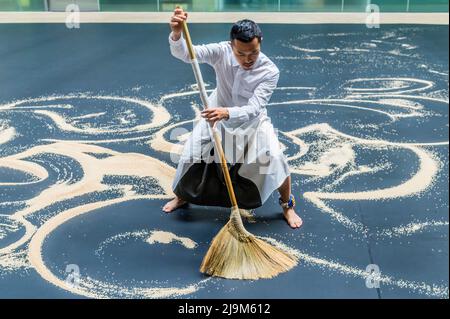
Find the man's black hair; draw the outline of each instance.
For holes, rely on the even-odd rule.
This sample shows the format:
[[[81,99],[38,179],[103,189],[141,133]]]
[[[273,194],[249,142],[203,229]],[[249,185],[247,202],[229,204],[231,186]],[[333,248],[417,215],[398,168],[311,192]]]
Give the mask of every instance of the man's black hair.
[[[236,40],[234,39],[247,43],[251,42],[254,38],[258,38],[259,43],[262,39],[262,32],[258,25],[253,21],[248,19],[244,19],[237,22],[232,26],[230,33],[230,37],[231,41]]]

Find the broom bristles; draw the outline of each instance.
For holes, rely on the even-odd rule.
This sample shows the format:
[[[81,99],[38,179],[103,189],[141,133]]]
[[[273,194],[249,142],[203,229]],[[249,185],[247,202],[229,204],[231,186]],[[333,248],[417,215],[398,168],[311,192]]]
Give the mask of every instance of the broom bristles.
[[[213,240],[211,245],[201,264],[200,271],[209,275],[231,279],[249,279],[253,280],[263,278],[272,278],[283,272],[288,271],[296,265],[298,261],[296,257],[280,249],[249,233],[243,227],[239,213],[233,210],[231,219],[220,231]]]

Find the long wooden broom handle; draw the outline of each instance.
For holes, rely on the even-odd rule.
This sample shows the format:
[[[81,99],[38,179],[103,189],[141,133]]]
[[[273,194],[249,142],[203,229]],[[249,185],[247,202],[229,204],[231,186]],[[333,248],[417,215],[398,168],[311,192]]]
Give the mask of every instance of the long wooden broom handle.
[[[225,180],[227,188],[231,203],[233,207],[238,207],[237,202],[231,180],[228,169],[226,158],[222,147],[221,140],[213,126],[212,131],[214,139],[214,143],[219,153],[220,158],[220,162]],[[186,21],[183,21],[182,24],[184,36],[188,47],[189,55],[191,60],[196,60],[195,53]],[[199,90],[205,90],[204,83],[197,83]],[[206,91],[200,92],[202,96],[206,96]],[[197,81],[201,81],[201,77],[196,76]],[[207,107],[207,105],[204,106]]]
[[[196,58],[195,53],[189,31],[186,20],[185,22],[184,20],[182,23],[183,32],[184,36],[188,49],[189,55],[191,60],[193,60]]]

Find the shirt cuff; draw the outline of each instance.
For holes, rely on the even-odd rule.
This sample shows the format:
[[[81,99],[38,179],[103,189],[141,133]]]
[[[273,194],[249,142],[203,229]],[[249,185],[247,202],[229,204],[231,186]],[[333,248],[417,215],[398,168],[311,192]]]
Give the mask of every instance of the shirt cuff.
[[[181,33],[180,39],[179,39],[176,41],[172,39],[172,35],[173,33],[172,31],[169,35],[169,42],[171,46],[177,47],[182,46],[184,41],[183,42],[184,37],[183,39],[183,34]]]
[[[240,118],[240,114],[241,112],[240,107],[236,106],[234,107],[228,107],[229,119],[227,120],[234,121],[235,121],[239,119]]]

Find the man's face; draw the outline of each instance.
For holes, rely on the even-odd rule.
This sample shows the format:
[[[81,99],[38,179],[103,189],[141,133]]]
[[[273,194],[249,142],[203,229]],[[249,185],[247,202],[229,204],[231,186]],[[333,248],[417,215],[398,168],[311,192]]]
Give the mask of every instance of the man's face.
[[[260,52],[260,44],[258,38],[254,38],[251,42],[247,43],[237,40],[232,40],[231,44],[232,46],[233,52],[236,58],[240,65],[243,69],[248,70],[252,68],[258,57]]]

